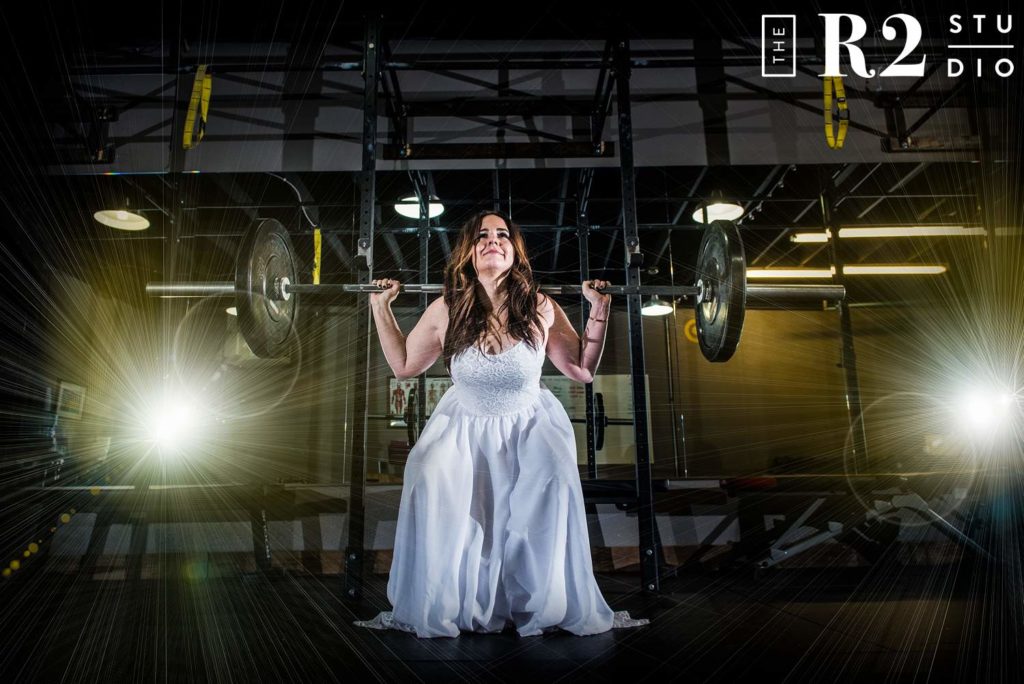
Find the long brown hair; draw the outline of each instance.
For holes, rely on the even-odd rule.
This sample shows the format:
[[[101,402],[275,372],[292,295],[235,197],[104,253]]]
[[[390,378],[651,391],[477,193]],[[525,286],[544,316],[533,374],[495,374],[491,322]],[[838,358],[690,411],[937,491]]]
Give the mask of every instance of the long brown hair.
[[[470,346],[481,344],[487,333],[498,333],[494,317],[505,311],[508,319],[507,330],[510,337],[522,341],[535,349],[542,338],[542,320],[538,310],[537,299],[538,285],[534,280],[521,231],[507,216],[497,211],[486,210],[476,213],[463,224],[457,244],[445,269],[443,297],[448,309],[448,323],[443,350],[445,368],[450,371],[451,360]],[[474,251],[483,221],[489,214],[501,218],[507,226],[514,254],[513,263],[501,284],[508,297],[498,310],[493,312],[491,302],[478,278],[473,262]]]

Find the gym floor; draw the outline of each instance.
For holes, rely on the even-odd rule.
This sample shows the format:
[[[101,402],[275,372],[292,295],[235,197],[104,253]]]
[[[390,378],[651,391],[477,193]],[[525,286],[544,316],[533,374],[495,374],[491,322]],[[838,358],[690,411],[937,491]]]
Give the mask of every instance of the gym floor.
[[[751,681],[1014,681],[1022,662],[1014,646],[1013,606],[1002,601],[1001,578],[979,566],[982,562],[966,555],[949,567],[905,567],[883,561],[872,568],[779,569],[755,576],[745,571],[669,579],[659,595],[638,594],[636,574],[599,574],[599,583],[613,608],[651,619],[651,625],[583,638],[561,633],[521,639],[511,630],[499,635],[464,635],[457,639],[420,639],[405,633],[372,631],[352,626],[353,619],[370,619],[383,604],[385,579],[371,578],[363,602],[343,601],[343,579],[280,573],[163,581],[99,581],[78,575],[29,574],[0,586],[0,624],[4,625],[0,661],[4,681],[32,682],[75,681],[360,681]]]

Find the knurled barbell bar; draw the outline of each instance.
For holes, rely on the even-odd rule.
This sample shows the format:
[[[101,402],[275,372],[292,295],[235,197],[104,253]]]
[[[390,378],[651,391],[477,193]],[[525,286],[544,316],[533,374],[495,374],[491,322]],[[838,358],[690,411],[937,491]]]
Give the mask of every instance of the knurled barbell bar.
[[[843,298],[845,291],[844,286],[828,285],[793,285],[789,284],[759,285],[747,284],[747,292],[765,300],[812,299],[833,300]],[[148,296],[164,298],[195,298],[211,296],[235,296],[237,289],[233,283],[226,281],[177,283],[157,282],[147,283],[145,290]],[[272,293],[280,289],[289,297],[296,294],[320,296],[335,296],[343,294],[375,294],[386,290],[373,284],[300,284],[292,283],[286,278],[269,289]],[[640,286],[611,285],[600,289],[601,293],[612,295],[629,295],[677,297],[703,297],[702,293],[707,287],[658,285]],[[406,294],[442,294],[443,284],[400,283],[400,292]],[[541,292],[553,295],[582,295],[583,285],[544,285],[538,286]]]
[[[298,282],[298,260],[289,236],[282,224],[274,219],[264,219],[246,233],[237,256],[235,282],[147,283],[146,294],[157,297],[192,297],[235,296],[240,332],[255,355],[272,359],[287,354],[295,328],[298,311],[296,296],[381,293],[382,288],[372,284],[303,284]],[[743,247],[738,230],[732,222],[716,221],[707,226],[699,248],[695,286],[609,286],[601,290],[604,294],[681,297],[693,297],[698,340],[702,353],[710,362],[727,361],[736,350],[743,324],[747,295],[766,300],[810,299],[835,301],[845,298],[845,287],[838,285],[747,285]],[[580,295],[583,285],[540,285],[540,291],[554,295]],[[442,284],[410,284],[401,285],[402,292],[418,294],[441,294]]]

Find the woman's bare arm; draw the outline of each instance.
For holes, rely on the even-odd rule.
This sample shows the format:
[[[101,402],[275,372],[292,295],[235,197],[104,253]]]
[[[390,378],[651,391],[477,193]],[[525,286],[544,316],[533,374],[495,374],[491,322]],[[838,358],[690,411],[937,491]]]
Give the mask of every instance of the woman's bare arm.
[[[550,298],[546,298],[552,308],[553,319],[549,333],[547,348],[548,357],[559,371],[571,379],[584,383],[592,383],[603,353],[610,309],[610,296],[599,296],[598,301],[591,300],[592,308],[581,339],[559,305]]]
[[[385,358],[397,378],[404,379],[416,376],[424,372],[437,360],[442,350],[441,337],[447,326],[447,308],[442,298],[437,299],[429,305],[423,315],[407,337],[401,332],[390,306],[391,302],[397,294],[397,283],[389,290],[377,295],[370,295],[370,305]]]

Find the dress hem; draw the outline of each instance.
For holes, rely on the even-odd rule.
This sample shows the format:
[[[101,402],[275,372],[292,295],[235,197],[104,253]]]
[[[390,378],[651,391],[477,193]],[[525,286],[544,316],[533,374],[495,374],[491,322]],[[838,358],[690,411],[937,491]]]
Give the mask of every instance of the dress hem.
[[[556,625],[528,634],[518,634],[523,637],[535,636],[558,631],[562,631],[579,636],[590,636],[617,629],[627,629],[649,625],[649,619],[632,618],[628,611],[616,611],[613,615],[612,625],[608,629],[597,632],[577,633],[560,627]],[[392,611],[383,611],[370,621],[353,621],[354,626],[383,631],[389,630],[405,632],[415,634],[420,638],[448,637],[453,638],[458,635],[448,635],[444,634],[421,636],[414,627],[399,622],[394,619]],[[504,630],[465,630],[459,629],[460,633],[496,634]],[[514,625],[510,619],[506,624],[506,628]]]

